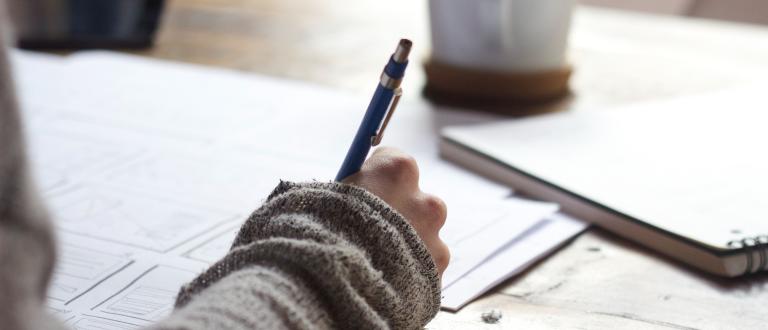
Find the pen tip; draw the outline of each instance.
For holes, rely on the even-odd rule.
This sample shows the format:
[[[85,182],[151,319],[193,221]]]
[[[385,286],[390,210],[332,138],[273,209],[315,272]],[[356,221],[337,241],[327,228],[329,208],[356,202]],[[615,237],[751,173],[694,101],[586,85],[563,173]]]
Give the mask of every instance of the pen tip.
[[[408,39],[401,39],[399,42],[394,54],[393,53],[393,58],[395,62],[402,63],[406,62],[412,46],[412,42]]]

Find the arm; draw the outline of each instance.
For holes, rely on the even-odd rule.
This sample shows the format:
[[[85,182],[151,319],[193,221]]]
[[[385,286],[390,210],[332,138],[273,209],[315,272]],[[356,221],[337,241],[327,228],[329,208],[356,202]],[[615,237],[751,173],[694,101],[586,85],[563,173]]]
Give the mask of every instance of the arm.
[[[438,312],[440,297],[439,274],[447,264],[447,249],[431,249],[425,241],[439,242],[437,232],[445,218],[445,211],[441,201],[418,191],[415,165],[411,160],[391,150],[384,149],[369,160],[359,175],[350,178],[349,182],[365,186],[383,197],[392,199],[389,204],[376,195],[352,185],[333,183],[298,184],[283,182],[274,191],[263,206],[252,215],[241,229],[230,253],[223,259],[182,289],[177,302],[178,312],[157,327],[165,329],[230,328],[236,329],[267,328],[382,328],[411,329],[423,327]],[[419,222],[410,222],[400,213],[410,215]],[[396,212],[390,205],[400,206]]]
[[[5,26],[7,19],[4,2],[0,0],[0,324],[3,329],[54,329],[60,326],[52,317],[48,316],[44,308],[46,290],[54,262],[54,246],[47,215],[33,188],[29,171],[26,165],[21,120],[14,92],[6,47],[10,41],[9,31]]]

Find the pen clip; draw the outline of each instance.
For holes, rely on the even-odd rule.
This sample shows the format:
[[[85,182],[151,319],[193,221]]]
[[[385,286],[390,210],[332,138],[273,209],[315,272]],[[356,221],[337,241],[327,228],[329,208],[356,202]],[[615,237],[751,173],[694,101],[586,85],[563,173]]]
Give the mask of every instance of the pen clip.
[[[386,115],[377,133],[371,137],[371,145],[376,146],[380,144],[383,138],[383,133],[389,122],[395,110],[402,95],[402,89],[398,87],[398,88],[394,90],[394,97],[390,105]]]

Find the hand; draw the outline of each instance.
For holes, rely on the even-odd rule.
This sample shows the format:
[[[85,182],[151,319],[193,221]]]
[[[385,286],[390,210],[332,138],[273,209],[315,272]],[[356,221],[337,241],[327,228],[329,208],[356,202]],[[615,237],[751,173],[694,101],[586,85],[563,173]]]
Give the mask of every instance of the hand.
[[[382,147],[376,149],[372,155],[363,165],[361,171],[343,180],[343,182],[359,186],[378,196],[405,217],[414,228],[426,246],[436,264],[441,277],[448,264],[450,257],[449,250],[438,234],[446,219],[447,210],[443,201],[437,197],[423,192],[419,189],[418,183],[419,171],[416,163],[413,158],[394,148]]]

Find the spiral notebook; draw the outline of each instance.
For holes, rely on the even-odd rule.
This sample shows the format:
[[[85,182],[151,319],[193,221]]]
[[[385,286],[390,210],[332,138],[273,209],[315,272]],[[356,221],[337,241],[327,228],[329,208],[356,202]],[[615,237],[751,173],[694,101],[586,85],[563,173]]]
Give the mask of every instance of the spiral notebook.
[[[442,131],[441,156],[511,186],[523,194],[559,203],[564,211],[673,258],[710,273],[730,277],[765,271],[768,266],[768,137],[765,84],[709,94],[628,106],[624,108],[566,113],[466,127],[448,127]]]

